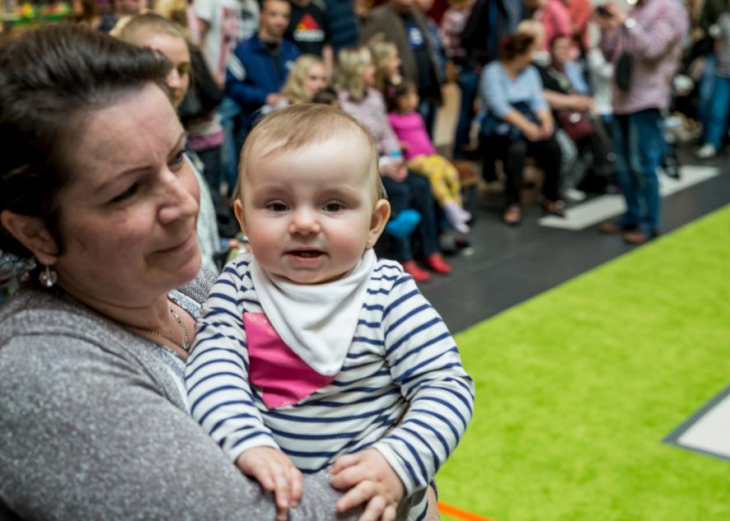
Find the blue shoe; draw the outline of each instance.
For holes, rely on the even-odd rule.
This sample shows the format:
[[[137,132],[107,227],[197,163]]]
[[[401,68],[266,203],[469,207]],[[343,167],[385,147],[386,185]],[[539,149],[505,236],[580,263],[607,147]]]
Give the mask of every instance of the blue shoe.
[[[387,224],[385,230],[389,234],[400,239],[405,239],[409,237],[421,221],[421,216],[416,210],[408,209],[399,213],[396,217],[391,219]]]

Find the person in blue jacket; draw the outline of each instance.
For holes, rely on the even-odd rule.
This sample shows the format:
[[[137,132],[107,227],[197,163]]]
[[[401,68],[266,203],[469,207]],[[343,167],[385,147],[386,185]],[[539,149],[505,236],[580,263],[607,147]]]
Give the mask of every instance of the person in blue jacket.
[[[288,26],[291,6],[287,0],[263,0],[260,15],[260,26],[257,33],[237,46],[229,60],[226,73],[225,92],[240,105],[242,110],[239,135],[239,146],[250,127],[258,110],[265,105],[276,105],[281,98],[280,91],[294,62],[301,53],[293,42],[283,38]]]

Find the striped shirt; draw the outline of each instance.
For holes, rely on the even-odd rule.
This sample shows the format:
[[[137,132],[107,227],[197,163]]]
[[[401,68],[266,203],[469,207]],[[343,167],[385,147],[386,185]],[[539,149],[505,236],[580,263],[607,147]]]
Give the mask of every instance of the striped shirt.
[[[455,342],[441,318],[419,291],[410,276],[396,262],[379,260],[370,276],[366,296],[352,342],[343,366],[334,381],[293,405],[269,410],[263,403],[261,390],[250,384],[248,377],[249,359],[242,313],[246,312],[263,313],[249,269],[251,256],[246,252],[226,267],[211,292],[198,325],[195,345],[185,372],[191,413],[234,461],[242,452],[257,446],[279,447],[303,473],[313,473],[328,467],[338,456],[374,447],[382,454],[401,479],[408,495],[425,488],[459,442],[473,414],[474,387],[472,380],[463,369]],[[419,519],[425,516],[425,500],[411,511],[411,518]]]

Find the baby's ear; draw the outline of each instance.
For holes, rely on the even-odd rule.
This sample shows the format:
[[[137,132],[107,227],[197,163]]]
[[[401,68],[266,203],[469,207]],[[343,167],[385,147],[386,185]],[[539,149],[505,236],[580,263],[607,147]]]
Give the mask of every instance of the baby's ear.
[[[370,228],[368,234],[368,240],[366,246],[367,250],[373,248],[383,231],[390,217],[391,209],[389,202],[385,199],[379,199],[376,204],[371,219]]]
[[[245,221],[244,213],[243,209],[243,205],[239,197],[234,202],[234,211],[236,218],[243,233],[247,235],[247,231]]]

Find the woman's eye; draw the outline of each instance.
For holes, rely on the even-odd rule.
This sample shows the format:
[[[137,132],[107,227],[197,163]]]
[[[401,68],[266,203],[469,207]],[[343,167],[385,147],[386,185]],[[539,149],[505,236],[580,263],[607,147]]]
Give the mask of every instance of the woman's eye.
[[[109,202],[114,203],[119,203],[124,201],[134,196],[138,190],[139,186],[136,182],[126,190],[115,197]]]
[[[328,212],[338,212],[344,209],[344,205],[342,203],[338,202],[329,202],[331,203],[327,203],[324,207],[324,210]]]
[[[185,155],[185,151],[184,149],[180,151],[173,157],[172,161],[172,165],[174,166],[178,166],[182,164],[184,160]]]
[[[282,212],[287,210],[288,208],[284,203],[276,202],[275,203],[271,203],[267,205],[268,209],[274,212]]]

